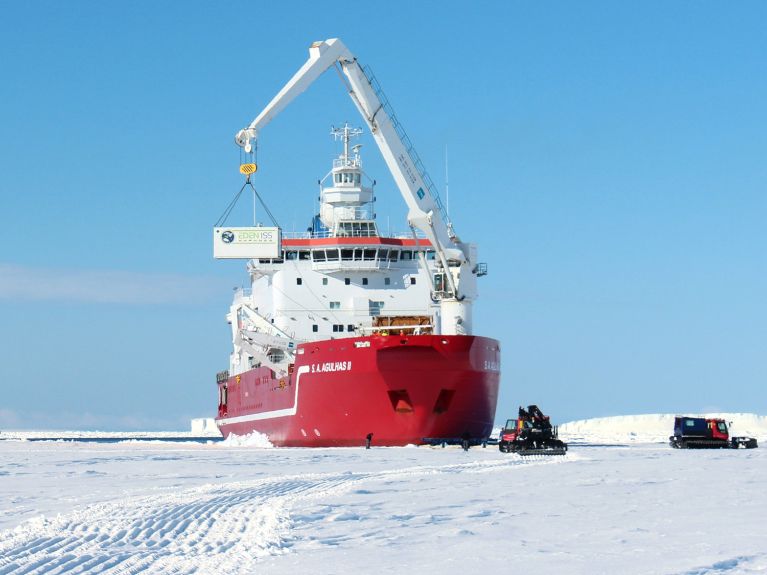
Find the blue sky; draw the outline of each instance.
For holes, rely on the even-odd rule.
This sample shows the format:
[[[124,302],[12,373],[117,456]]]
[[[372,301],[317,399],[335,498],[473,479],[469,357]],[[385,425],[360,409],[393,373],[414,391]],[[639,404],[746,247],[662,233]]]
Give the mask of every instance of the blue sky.
[[[558,421],[606,415],[713,410],[767,413],[767,153],[767,40],[762,30],[767,12],[764,3],[666,2],[394,2],[328,6],[316,3],[213,2],[19,2],[5,5],[0,31],[0,428],[184,429],[191,417],[214,414],[216,371],[226,368],[230,344],[225,320],[232,289],[246,280],[241,263],[212,261],[209,231],[241,184],[233,133],[248,124],[305,60],[311,41],[340,36],[363,63],[372,67],[437,185],[443,188],[446,146],[449,152],[451,217],[461,238],[477,243],[488,268],[475,309],[476,332],[502,340],[503,380],[497,420],[506,419],[519,404],[538,403]],[[362,124],[336,76],[328,73],[261,133],[257,186],[284,229],[305,229],[312,214],[317,179],[325,175],[338,146],[327,135],[332,124]],[[369,135],[363,138],[365,168],[378,182],[378,220],[404,230],[404,207]],[[230,221],[248,222],[250,206],[246,201]]]

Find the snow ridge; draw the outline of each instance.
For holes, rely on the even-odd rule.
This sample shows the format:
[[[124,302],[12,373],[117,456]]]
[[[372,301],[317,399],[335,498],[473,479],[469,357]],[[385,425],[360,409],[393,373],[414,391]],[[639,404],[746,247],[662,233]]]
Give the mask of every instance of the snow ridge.
[[[575,421],[566,423],[559,426],[560,437],[565,441],[618,444],[635,443],[666,443],[673,432],[675,414],[646,414],[644,415],[616,416]],[[761,445],[767,438],[767,417],[750,413],[713,413],[701,414],[687,413],[682,415],[711,418],[720,418],[730,423],[730,433],[734,436],[747,436],[756,437]]]

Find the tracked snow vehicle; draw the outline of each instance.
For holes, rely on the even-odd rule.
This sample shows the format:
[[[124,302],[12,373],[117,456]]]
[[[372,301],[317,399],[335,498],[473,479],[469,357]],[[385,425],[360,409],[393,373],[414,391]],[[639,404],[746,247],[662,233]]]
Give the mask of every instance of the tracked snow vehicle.
[[[552,425],[548,416],[544,415],[536,405],[529,405],[527,410],[519,406],[518,419],[509,419],[500,433],[498,442],[499,450],[506,453],[516,453],[520,455],[564,455],[567,451],[567,444],[558,439],[558,428]]]
[[[712,418],[708,419],[683,416],[676,416],[674,427],[674,435],[669,437],[669,443],[672,448],[703,449],[732,448],[743,448],[750,449],[758,447],[757,439],[746,437],[730,437],[727,423],[722,419]]]

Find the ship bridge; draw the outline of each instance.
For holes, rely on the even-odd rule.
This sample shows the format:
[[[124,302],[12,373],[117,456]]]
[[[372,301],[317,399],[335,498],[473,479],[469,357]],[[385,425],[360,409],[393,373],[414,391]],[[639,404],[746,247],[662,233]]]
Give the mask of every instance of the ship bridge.
[[[370,236],[366,237],[352,237],[339,236],[315,238],[309,237],[283,239],[281,258],[251,260],[249,268],[252,273],[266,273],[278,271],[285,262],[305,262],[310,265],[312,270],[327,273],[346,271],[384,271],[411,267],[416,264],[422,253],[428,262],[435,260],[435,253],[429,241],[421,238],[397,238]]]
[[[350,147],[351,139],[363,133],[360,128],[352,128],[347,124],[342,128],[330,130],[335,139],[343,141],[343,152],[338,158],[334,159],[331,171],[320,181],[320,213],[316,216],[310,231],[313,237],[375,237],[379,235],[375,221],[374,204],[375,200],[372,180],[369,187],[362,182],[365,177],[359,152],[362,144]]]

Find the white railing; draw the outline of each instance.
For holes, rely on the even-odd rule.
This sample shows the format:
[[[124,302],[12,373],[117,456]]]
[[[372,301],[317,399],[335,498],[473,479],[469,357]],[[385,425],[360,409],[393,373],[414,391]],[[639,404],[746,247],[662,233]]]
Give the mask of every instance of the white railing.
[[[418,335],[424,332],[435,329],[433,324],[415,324],[413,325],[403,325],[381,326],[358,326],[358,330],[363,333],[387,332],[393,335],[397,334],[401,331],[408,330],[414,330],[414,335]]]
[[[342,260],[343,261],[334,260],[321,262],[315,261],[312,262],[312,269],[316,271],[356,270],[361,271],[385,269],[389,269],[392,264],[396,265],[396,262],[390,262],[379,260],[364,260],[360,261]]]
[[[372,205],[370,202],[366,202],[363,207],[348,207],[336,206],[334,208],[336,219],[333,224],[333,226],[344,222],[365,221],[371,221],[374,219]]]
[[[345,159],[341,158],[333,159],[333,168],[356,168],[361,166],[360,158],[351,158]]]
[[[307,231],[299,232],[288,232],[282,231],[282,239],[305,239],[320,238],[343,237],[375,237],[395,239],[413,239],[413,235],[411,231],[403,232],[394,232],[387,235],[371,236],[365,235],[353,236],[350,234],[343,236],[334,236],[331,231],[319,232],[313,234]],[[415,237],[420,240],[425,240],[426,238],[425,234],[418,229]]]
[[[370,67],[366,66],[362,68],[362,70],[367,79],[380,102],[381,106],[388,115],[395,130],[418,172],[431,195],[441,214],[443,220],[448,229],[453,228],[446,209],[431,178],[426,171],[421,160],[404,128],[397,118],[392,107]]]

